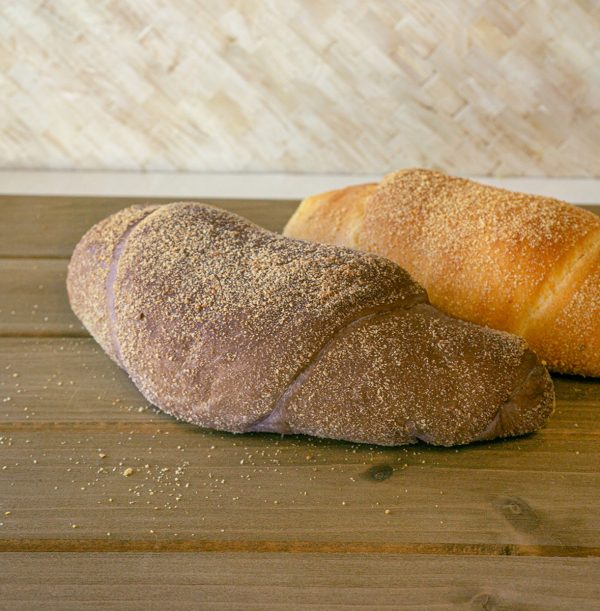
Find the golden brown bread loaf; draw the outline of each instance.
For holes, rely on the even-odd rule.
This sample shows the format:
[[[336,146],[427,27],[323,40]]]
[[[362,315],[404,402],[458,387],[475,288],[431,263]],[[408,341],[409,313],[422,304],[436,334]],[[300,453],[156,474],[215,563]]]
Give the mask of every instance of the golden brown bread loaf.
[[[286,236],[350,247],[381,255],[399,264],[428,291],[432,304],[455,317],[520,335],[552,370],[600,377],[600,218],[590,212],[557,200],[507,191],[432,171],[416,169],[400,171],[387,176],[378,184],[359,185],[310,197],[304,200],[285,228]]]
[[[528,433],[541,427],[553,408],[553,386],[547,372],[521,339],[447,317],[428,304],[427,295],[401,268],[383,258],[342,248],[288,239],[260,228],[235,215],[203,204],[179,203],[161,207],[131,207],[98,223],[79,241],[70,263],[67,283],[72,308],[109,355],[126,370],[141,392],[153,403],[178,418],[207,427],[234,432],[259,431],[295,433],[390,445],[422,440],[442,446]]]

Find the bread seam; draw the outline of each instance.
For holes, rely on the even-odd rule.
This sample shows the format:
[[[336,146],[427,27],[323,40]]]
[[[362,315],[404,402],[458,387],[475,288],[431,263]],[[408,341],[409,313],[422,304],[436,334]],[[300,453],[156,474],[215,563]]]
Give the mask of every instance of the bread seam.
[[[405,306],[401,302],[394,304],[371,308],[341,326],[329,335],[320,348],[316,350],[306,365],[301,368],[293,377],[285,389],[276,400],[273,408],[266,416],[262,417],[249,425],[244,432],[269,432],[290,433],[298,432],[291,428],[285,417],[285,410],[292,394],[296,387],[308,376],[310,371],[317,363],[320,357],[332,343],[348,329],[367,319],[390,314],[399,310],[407,311],[423,302],[415,300]]]
[[[314,354],[308,363],[299,371],[279,397],[270,413],[250,425],[242,432],[264,432],[284,434],[304,434],[307,432],[291,427],[286,417],[286,409],[296,389],[302,386],[320,360],[320,358],[332,344],[336,340],[357,325],[367,320],[391,315],[399,311],[407,312],[416,307],[430,304],[415,300],[408,305],[396,304],[373,309],[356,317],[336,330]],[[514,408],[514,400],[526,382],[529,375],[509,392],[492,417],[479,434],[473,437],[472,441],[484,441],[498,437],[497,431],[498,427],[502,428],[502,420],[506,415],[507,409]],[[405,444],[412,444],[420,442],[435,443],[434,438],[420,428],[414,420],[408,419],[405,424],[409,437],[396,440],[390,445]],[[552,398],[552,413],[555,409],[555,395],[551,387],[546,396],[540,399],[535,407],[537,411],[544,403],[550,394]],[[439,442],[435,445],[446,445]]]
[[[120,237],[113,251],[106,280],[106,295],[107,323],[109,335],[117,363],[123,368],[125,368],[122,359],[122,353],[116,330],[117,323],[116,319],[114,286],[118,271],[118,265],[130,235],[135,228],[160,208],[155,208],[141,218],[134,221],[129,225]]]
[[[528,302],[524,310],[525,314],[510,332],[526,337],[527,332],[553,305],[555,295],[559,295],[564,289],[569,288],[575,290],[573,286],[580,286],[585,280],[587,275],[579,273],[581,269],[585,267],[597,257],[600,252],[600,230],[592,230],[571,247],[561,261],[557,262],[555,267],[546,278],[536,293]],[[560,278],[560,272],[565,269]]]

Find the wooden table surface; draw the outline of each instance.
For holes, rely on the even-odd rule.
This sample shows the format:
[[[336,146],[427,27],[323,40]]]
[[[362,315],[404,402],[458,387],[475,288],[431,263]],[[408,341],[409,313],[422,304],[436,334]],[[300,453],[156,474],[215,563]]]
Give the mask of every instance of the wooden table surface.
[[[221,608],[388,607],[491,609],[600,609],[600,382],[556,376],[557,408],[546,430],[528,437],[455,449],[432,448],[423,444],[401,448],[383,448],[307,438],[260,434],[237,436],[204,430],[178,422],[148,406],[132,384],[89,337],[69,309],[64,288],[67,260],[76,242],[94,222],[137,200],[41,197],[1,197],[0,208],[0,608]],[[226,201],[218,203],[272,229],[279,231],[297,202]]]

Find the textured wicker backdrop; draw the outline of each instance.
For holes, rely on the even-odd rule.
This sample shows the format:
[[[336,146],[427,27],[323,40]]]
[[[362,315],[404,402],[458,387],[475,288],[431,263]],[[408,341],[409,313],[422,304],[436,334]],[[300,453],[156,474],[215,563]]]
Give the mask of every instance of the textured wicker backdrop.
[[[360,1],[286,0],[276,1],[46,0],[21,0],[0,2],[0,168],[130,169],[212,171],[381,172],[401,166],[424,165],[466,174],[600,176],[600,2],[594,0],[522,1]]]

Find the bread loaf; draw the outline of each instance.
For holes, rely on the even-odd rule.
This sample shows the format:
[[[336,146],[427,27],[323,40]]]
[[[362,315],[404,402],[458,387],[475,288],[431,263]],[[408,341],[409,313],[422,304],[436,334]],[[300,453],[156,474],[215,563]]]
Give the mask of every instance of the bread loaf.
[[[462,319],[520,335],[550,368],[558,372],[600,376],[600,218],[590,212],[557,200],[511,192],[428,170],[404,170],[387,176],[378,184],[362,185],[309,197],[301,204],[283,232],[287,236],[346,246],[381,255],[399,264],[426,288],[432,303],[447,313]]]
[[[386,445],[411,443],[421,440],[442,446],[528,433],[541,427],[553,408],[553,386],[547,372],[521,339],[451,318],[431,307],[425,291],[400,268],[384,258],[347,249],[292,240],[270,233],[235,215],[203,204],[177,203],[166,206],[132,207],[99,222],[79,242],[70,261],[67,284],[71,307],[111,358],[124,368],[146,398],[166,412],[191,423],[232,432],[258,431],[305,434]]]

